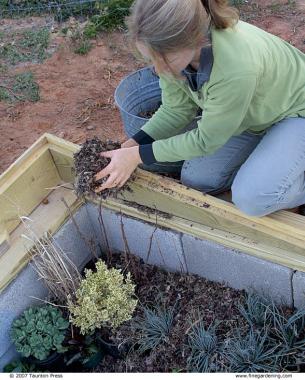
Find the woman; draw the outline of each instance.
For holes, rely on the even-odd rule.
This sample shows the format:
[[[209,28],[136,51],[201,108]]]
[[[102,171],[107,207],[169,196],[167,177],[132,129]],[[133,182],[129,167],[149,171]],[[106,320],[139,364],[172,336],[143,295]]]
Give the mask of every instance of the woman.
[[[121,187],[127,180],[138,165],[149,165],[156,162],[166,162],[171,163],[183,160],[181,172],[181,182],[187,186],[215,195],[231,188],[233,203],[247,215],[260,217],[281,209],[292,209],[305,203],[305,54],[285,41],[250,24],[239,20],[237,11],[224,0],[137,0],[133,5],[131,15],[128,19],[129,34],[137,49],[143,56],[151,61],[160,77],[160,84],[162,91],[162,105],[150,120],[142,127],[141,131],[125,142],[119,150],[106,152],[102,155],[112,158],[110,164],[95,176],[96,181],[108,175],[107,181],[97,191],[116,186]],[[198,109],[203,109],[202,117],[194,129],[180,133],[197,115]]]

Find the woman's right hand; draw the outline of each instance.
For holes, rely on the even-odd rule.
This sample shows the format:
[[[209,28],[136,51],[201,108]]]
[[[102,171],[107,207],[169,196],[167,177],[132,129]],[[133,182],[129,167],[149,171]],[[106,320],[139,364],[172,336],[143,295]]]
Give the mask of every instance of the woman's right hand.
[[[121,148],[128,148],[140,145],[137,142],[131,138],[128,139],[128,140],[121,144]]]

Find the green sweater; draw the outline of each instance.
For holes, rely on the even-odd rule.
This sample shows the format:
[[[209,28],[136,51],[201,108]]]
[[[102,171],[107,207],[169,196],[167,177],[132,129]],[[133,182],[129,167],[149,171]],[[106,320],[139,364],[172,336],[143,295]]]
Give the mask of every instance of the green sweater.
[[[305,54],[282,39],[248,23],[239,21],[234,29],[218,30],[212,27],[211,32],[214,61],[209,80],[205,82],[199,91],[192,91],[185,80],[178,80],[164,75],[160,75],[160,85],[162,92],[162,104],[156,113],[141,129],[147,136],[151,138],[152,144],[145,145],[146,151],[150,149],[152,158],[143,163],[164,162],[172,162],[189,159],[213,153],[227,142],[230,137],[238,135],[247,130],[258,133],[287,117],[305,117]],[[191,122],[197,114],[198,108],[203,109],[202,118],[198,122],[198,127],[190,131],[177,135],[179,131]]]

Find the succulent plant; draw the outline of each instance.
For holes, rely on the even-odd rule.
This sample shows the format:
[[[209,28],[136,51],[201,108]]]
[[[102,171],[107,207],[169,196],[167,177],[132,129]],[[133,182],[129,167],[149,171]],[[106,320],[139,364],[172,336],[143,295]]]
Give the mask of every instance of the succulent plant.
[[[33,356],[37,359],[42,360],[46,359],[51,353],[56,352],[61,353],[67,350],[63,345],[66,331],[69,325],[69,322],[63,318],[61,311],[57,308],[50,305],[42,306],[31,307],[23,312],[21,316],[13,322],[11,332],[11,337],[15,345],[16,349],[22,356],[27,357]]]

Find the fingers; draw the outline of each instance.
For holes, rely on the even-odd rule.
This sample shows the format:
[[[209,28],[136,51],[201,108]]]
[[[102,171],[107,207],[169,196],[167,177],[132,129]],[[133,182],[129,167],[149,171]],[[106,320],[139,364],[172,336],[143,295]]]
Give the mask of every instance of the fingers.
[[[129,179],[127,178],[120,179],[114,174],[108,178],[106,182],[94,190],[97,194],[98,193],[108,188],[122,188],[127,181]]]
[[[107,151],[100,153],[101,156],[111,158],[113,155],[113,151]]]
[[[109,163],[109,165],[95,175],[93,179],[96,181],[100,180],[101,179],[110,174],[111,174],[111,166]]]
[[[118,184],[118,180],[116,178],[115,174],[111,174],[113,175],[110,175],[106,182],[94,190],[94,191],[98,193],[99,192],[105,190],[107,188],[112,188],[117,186]]]

